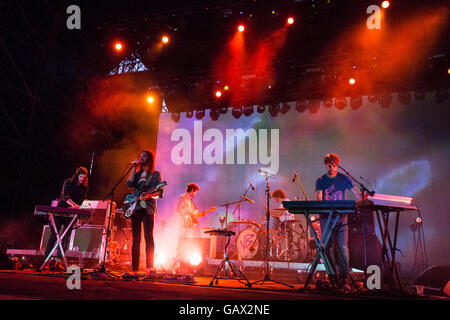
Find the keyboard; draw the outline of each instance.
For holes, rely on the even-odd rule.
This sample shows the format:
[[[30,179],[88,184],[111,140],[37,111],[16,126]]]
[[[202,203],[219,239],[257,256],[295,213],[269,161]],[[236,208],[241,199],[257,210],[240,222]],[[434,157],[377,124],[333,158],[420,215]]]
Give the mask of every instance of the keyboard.
[[[88,209],[66,208],[60,207],[56,207],[40,205],[36,205],[35,208],[34,215],[39,216],[47,216],[50,212],[55,216],[73,217],[76,214],[81,217],[89,217],[90,215],[90,210]]]

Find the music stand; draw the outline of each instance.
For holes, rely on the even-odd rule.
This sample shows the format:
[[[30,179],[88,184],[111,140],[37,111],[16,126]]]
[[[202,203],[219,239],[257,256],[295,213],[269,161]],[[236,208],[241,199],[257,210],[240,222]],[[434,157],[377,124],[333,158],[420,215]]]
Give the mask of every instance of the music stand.
[[[268,178],[268,174],[264,172],[266,181],[266,187],[265,191],[267,199],[266,218],[266,242],[265,273],[264,278],[260,280],[253,282],[252,285],[260,282],[263,284],[269,281],[273,282],[289,287],[293,289],[294,287],[290,285],[271,279],[269,273],[269,229],[270,215],[270,211],[269,207],[271,195],[269,183]]]
[[[230,237],[236,233],[228,229],[223,230],[218,229],[214,230],[210,230],[203,232],[218,235],[222,235],[227,237],[227,242],[225,248],[225,258],[222,260],[217,269],[216,272],[211,280],[209,285],[212,286],[215,280],[217,286],[218,283],[218,279],[226,279],[226,280],[230,279],[239,280],[243,279],[247,281],[246,286],[251,287],[251,283],[249,281],[242,272],[236,265],[229,257],[228,252],[228,246],[230,241]],[[234,277],[228,277],[228,266],[231,270],[230,274],[233,273]],[[220,277],[220,275],[223,270],[225,271],[225,277]],[[234,268],[235,268],[242,277],[238,277],[238,276]]]
[[[106,232],[106,237],[105,241],[104,254],[101,265],[99,269],[89,273],[93,278],[101,276],[113,279],[118,279],[119,277],[108,272],[106,268],[106,258],[107,252],[108,242],[110,231],[111,218],[113,205],[114,192],[118,185],[122,183],[125,177],[126,177],[133,167],[134,166],[129,166],[124,173],[110,191],[104,198],[103,201],[110,197],[109,209],[108,224]]]

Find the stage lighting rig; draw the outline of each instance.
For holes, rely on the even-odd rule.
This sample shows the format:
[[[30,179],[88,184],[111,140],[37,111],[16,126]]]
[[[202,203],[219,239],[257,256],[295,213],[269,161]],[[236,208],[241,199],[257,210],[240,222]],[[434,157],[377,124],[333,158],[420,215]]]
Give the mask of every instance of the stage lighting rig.
[[[241,117],[242,113],[242,107],[233,107],[232,112],[232,114],[234,118],[239,119]]]
[[[243,111],[244,115],[248,117],[249,116],[252,114],[253,114],[254,110],[254,107],[252,106],[245,106]]]
[[[196,116],[196,119],[200,120],[204,118],[205,114],[205,110],[197,110],[196,113],[195,118]]]

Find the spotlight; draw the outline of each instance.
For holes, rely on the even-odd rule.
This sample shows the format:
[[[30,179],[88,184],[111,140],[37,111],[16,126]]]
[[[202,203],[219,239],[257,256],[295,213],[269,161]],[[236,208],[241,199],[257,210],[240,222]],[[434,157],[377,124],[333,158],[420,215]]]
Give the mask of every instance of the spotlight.
[[[296,109],[298,112],[302,112],[306,111],[307,107],[307,104],[305,100],[301,100],[296,103]]]
[[[368,101],[372,103],[375,103],[377,100],[377,96],[375,95],[368,95]]]
[[[328,108],[332,107],[333,103],[332,99],[330,98],[326,98],[328,99],[325,99],[323,103],[326,108]]]
[[[350,85],[354,85],[356,82],[357,81],[353,78],[350,78],[348,82],[349,82]]]
[[[192,118],[193,116],[193,111],[187,111],[186,114],[186,118]]]
[[[161,39],[164,44],[167,44],[169,41],[169,37],[167,36],[163,36],[162,39]]]
[[[225,85],[224,88],[224,90],[227,90],[225,91],[229,90],[229,86],[227,85]]]
[[[197,110],[196,113],[196,115],[195,115],[198,120],[199,120],[203,119],[205,115],[205,111],[203,110]]]
[[[320,101],[316,99],[313,99],[308,101],[308,108],[311,114],[312,113],[317,113],[320,107]]]
[[[212,108],[210,111],[210,117],[212,121],[217,121],[220,115],[220,112],[218,108]]]
[[[416,223],[418,224],[422,223],[422,219],[419,217],[416,218]]]
[[[290,109],[290,108],[289,104],[285,103],[283,103],[281,108],[280,111],[283,115],[287,113]]]
[[[147,97],[147,102],[151,104],[153,104],[154,100],[155,100],[153,96],[151,96],[151,95]]]
[[[249,116],[252,114],[253,114],[254,110],[254,107],[252,106],[245,106],[243,111],[244,115],[248,117]]]
[[[269,113],[270,113],[272,117],[276,117],[278,114],[280,110],[279,104],[272,104],[270,105],[269,106]]]
[[[383,1],[382,4],[382,8],[386,8],[385,9],[389,7],[390,3],[389,1]]]
[[[295,21],[293,17],[289,17],[287,20],[287,23],[290,25],[292,25],[294,22]]]
[[[392,99],[390,94],[381,94],[378,96],[378,100],[382,108],[388,108],[390,106],[391,102]]]
[[[179,122],[180,118],[180,113],[178,112],[174,113],[172,113],[171,117],[174,122]]]
[[[350,105],[353,110],[356,110],[360,108],[362,104],[362,97],[358,96],[359,97],[351,97],[350,100]]]
[[[226,114],[228,109],[227,107],[221,107],[220,110],[221,115],[222,114]]]
[[[222,96],[222,92],[219,90],[218,89],[215,93],[215,95],[218,99],[219,98]]]
[[[191,253],[189,257],[189,263],[193,266],[197,266],[201,263],[202,259],[201,255],[197,252],[193,253]]]
[[[408,105],[411,101],[411,96],[410,92],[399,92],[398,94],[398,98],[399,102],[403,104],[404,105]]]
[[[244,25],[239,25],[238,27],[238,31],[241,32],[243,32],[245,29]]]
[[[242,107],[233,107],[232,112],[232,114],[234,118],[239,119],[241,117],[242,113]]]
[[[347,102],[345,97],[341,98],[335,98],[335,107],[340,110],[344,109],[346,106]]]
[[[264,113],[265,111],[265,105],[258,105],[257,108],[257,112],[260,113]]]
[[[415,99],[420,101],[424,99],[425,97],[425,92],[420,90],[421,91],[416,91],[414,94]]]
[[[115,50],[117,51],[121,51],[123,48],[123,46],[120,42],[116,42],[114,45]]]

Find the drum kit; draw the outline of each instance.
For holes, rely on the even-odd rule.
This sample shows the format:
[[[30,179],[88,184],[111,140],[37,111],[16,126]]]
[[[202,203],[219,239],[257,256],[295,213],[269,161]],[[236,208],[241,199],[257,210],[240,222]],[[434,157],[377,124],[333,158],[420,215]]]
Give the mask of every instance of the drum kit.
[[[306,254],[307,248],[307,234],[303,230],[302,221],[289,219],[290,215],[289,216],[286,208],[270,209],[269,228],[269,260],[276,261],[304,261],[308,258]],[[267,227],[266,220],[264,217],[261,225],[256,222],[251,220],[245,220],[231,221],[228,227],[230,229],[238,230],[233,246],[230,246],[230,253],[234,259],[253,260],[264,260],[266,253],[266,233]]]

